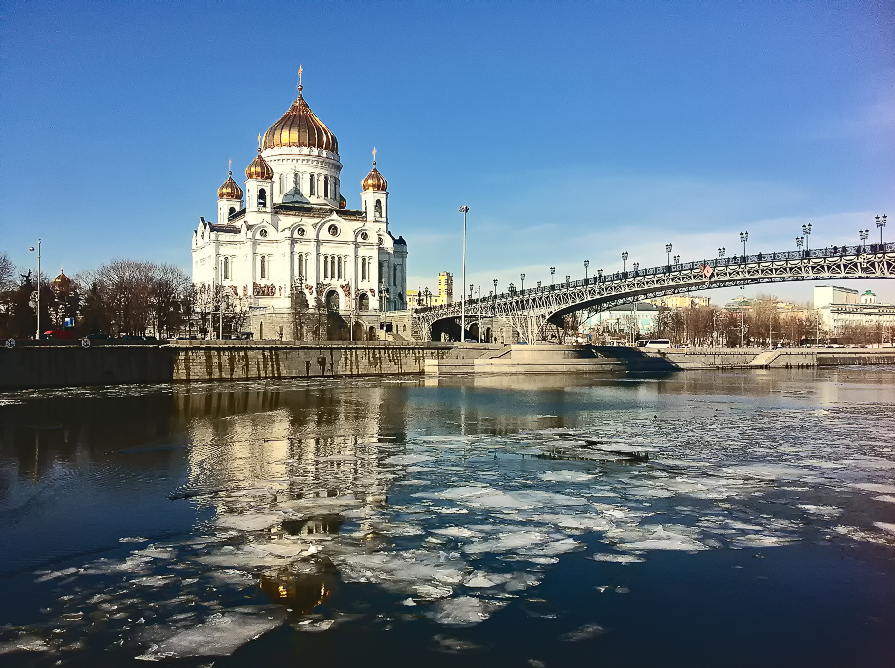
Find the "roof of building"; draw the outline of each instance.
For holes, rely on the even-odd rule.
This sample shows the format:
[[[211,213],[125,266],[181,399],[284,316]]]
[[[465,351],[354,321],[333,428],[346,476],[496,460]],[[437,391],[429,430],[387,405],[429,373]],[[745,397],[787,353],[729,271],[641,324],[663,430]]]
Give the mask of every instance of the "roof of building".
[[[262,141],[262,149],[267,149],[279,147],[305,147],[321,149],[338,153],[338,142],[336,137],[329,129],[311,110],[303,98],[301,91],[303,87],[299,84],[297,97],[287,112],[279,119],[264,133]]]

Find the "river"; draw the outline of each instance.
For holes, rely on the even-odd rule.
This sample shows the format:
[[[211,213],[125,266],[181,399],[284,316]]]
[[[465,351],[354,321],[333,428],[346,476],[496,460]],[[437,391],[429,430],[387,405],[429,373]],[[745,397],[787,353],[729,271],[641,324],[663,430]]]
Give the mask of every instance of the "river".
[[[186,666],[454,666],[809,666],[891,666],[895,642],[895,367],[677,373],[663,377],[545,376],[434,379],[337,379],[84,388],[0,394],[0,665],[142,666],[147,659]]]

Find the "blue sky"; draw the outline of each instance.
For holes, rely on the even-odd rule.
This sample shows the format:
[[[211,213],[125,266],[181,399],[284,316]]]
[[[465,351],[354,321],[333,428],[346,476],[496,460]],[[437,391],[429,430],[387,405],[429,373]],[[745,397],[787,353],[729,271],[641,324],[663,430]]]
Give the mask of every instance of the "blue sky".
[[[889,213],[888,240],[895,236],[895,1],[861,2],[243,2],[4,2],[0,30],[0,245],[18,265],[34,261],[26,249],[42,236],[46,268],[74,273],[118,256],[170,262],[188,269],[190,236],[200,217],[215,218],[216,193],[232,157],[238,177],[255,152],[256,140],[291,104],[299,63],[304,67],[305,99],[339,139],[345,197],[355,207],[373,146],[389,184],[391,229],[408,239],[410,254],[409,287],[434,286],[438,270],[460,270],[461,204],[469,205],[468,283],[481,284],[548,281],[550,269],[581,278],[584,258],[609,272],[621,268],[621,251],[643,266],[664,263],[666,242],[687,261],[739,247],[739,231],[749,230],[751,251],[790,249],[804,222],[813,223],[812,245],[856,243],[858,229],[874,228],[874,215]],[[742,294],[771,293],[801,301],[811,298],[808,284],[751,287]],[[895,280],[851,283],[895,303]],[[741,292],[712,292],[716,301]]]

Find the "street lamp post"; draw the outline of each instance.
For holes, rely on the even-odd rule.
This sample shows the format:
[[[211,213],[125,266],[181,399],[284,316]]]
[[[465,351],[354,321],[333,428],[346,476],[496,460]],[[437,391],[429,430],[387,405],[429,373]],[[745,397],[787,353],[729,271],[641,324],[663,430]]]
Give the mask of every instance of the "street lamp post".
[[[670,255],[672,250],[672,244],[668,242],[665,247],[666,252],[667,256],[667,264],[670,265],[671,263]]]
[[[41,244],[42,240],[39,237],[38,242],[37,249],[30,247],[29,251],[34,252],[36,249],[37,255],[37,273],[36,286],[37,284],[36,293],[37,294],[36,301],[36,333],[35,340],[40,341],[40,286],[41,264]]]
[[[679,265],[680,263],[680,255],[675,255],[673,259],[675,265]]]
[[[467,214],[469,210],[469,206],[461,206],[459,210],[463,215],[463,237],[462,260],[462,278],[461,285],[465,285],[466,277],[466,266],[465,262],[466,256],[466,234]],[[460,342],[462,343],[465,338],[465,309],[466,301],[465,294],[463,294],[461,304],[461,323]]]
[[[554,285],[554,281],[555,267],[553,266],[550,267],[551,281],[551,289]]]
[[[861,245],[864,246],[869,235],[869,229],[864,229],[866,230],[859,230],[859,236],[861,241]]]
[[[469,299],[471,300],[473,299],[474,291],[474,284],[470,284],[469,287]]]
[[[809,249],[809,237],[811,233],[812,227],[811,222],[806,225],[802,225],[802,230],[805,237],[805,247],[806,253]]]
[[[585,283],[587,282],[588,278],[588,268],[590,263],[589,260],[584,260],[585,276]]]
[[[639,268],[639,263],[636,262],[632,264],[635,275],[638,272]]]
[[[880,244],[883,245],[883,230],[886,225],[887,216],[885,214],[881,216],[876,216],[876,224],[880,231]]]
[[[795,239],[797,247],[797,248],[801,253],[801,249],[804,243],[804,237],[796,237]]]
[[[746,243],[748,240],[749,235],[748,230],[744,232],[740,232],[740,239],[743,246],[743,257],[746,258]]]
[[[521,288],[521,292],[524,296],[524,287],[525,273],[521,273],[520,276]]]
[[[629,255],[627,251],[626,251],[621,254],[621,256],[623,260],[623,273],[626,272],[626,262],[629,256]]]
[[[720,258],[724,258],[726,253],[726,248],[724,247],[719,247],[718,252],[719,259]]]

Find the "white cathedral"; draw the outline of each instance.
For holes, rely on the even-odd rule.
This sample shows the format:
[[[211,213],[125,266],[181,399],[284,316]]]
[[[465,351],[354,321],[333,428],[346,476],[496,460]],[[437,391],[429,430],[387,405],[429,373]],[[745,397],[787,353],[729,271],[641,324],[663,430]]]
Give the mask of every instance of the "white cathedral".
[[[195,285],[223,286],[249,306],[252,330],[257,338],[291,338],[290,315],[293,288],[313,305],[321,298],[327,309],[368,325],[386,311],[405,310],[407,247],[403,237],[394,238],[389,230],[387,181],[377,169],[374,148],[372,169],[362,181],[361,210],[348,209],[341,191],[341,167],[336,136],[309,108],[298,85],[298,96],[288,111],[259,138],[258,154],[245,170],[245,191],[232,179],[232,170],[218,192],[217,220],[212,222],[202,217],[192,239],[192,274]],[[364,330],[363,338],[374,338],[373,327]]]

